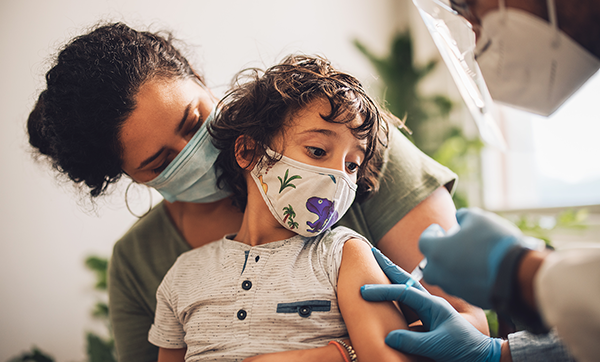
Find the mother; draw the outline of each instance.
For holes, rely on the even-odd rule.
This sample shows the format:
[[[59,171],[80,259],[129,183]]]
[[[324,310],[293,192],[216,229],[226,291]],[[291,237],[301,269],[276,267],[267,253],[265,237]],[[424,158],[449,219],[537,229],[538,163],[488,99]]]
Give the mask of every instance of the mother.
[[[119,361],[156,361],[158,349],[147,342],[147,334],[154,317],[156,289],[166,272],[181,253],[221,238],[224,234],[237,232],[243,215],[234,208],[226,195],[214,183],[211,157],[180,164],[181,157],[172,162],[202,126],[216,104],[216,99],[169,38],[153,33],[136,31],[121,23],[99,26],[89,33],[75,38],[61,50],[55,63],[46,75],[47,88],[41,94],[28,120],[29,142],[59,170],[74,182],[86,184],[92,197],[98,197],[125,174],[135,182],[154,186],[167,198],[135,224],[115,245],[109,268],[109,307]],[[431,223],[437,223],[447,229],[456,223],[450,194],[456,175],[423,154],[397,131],[393,131],[383,165],[384,175],[380,190],[362,203],[357,201],[339,223],[351,227],[364,235],[403,269],[412,270],[422,257],[417,246],[419,234]],[[429,291],[444,297],[473,324],[484,333],[488,332],[484,312],[429,286]],[[181,167],[175,181],[160,183],[157,179],[176,166]],[[198,145],[210,153],[210,146],[205,143]]]

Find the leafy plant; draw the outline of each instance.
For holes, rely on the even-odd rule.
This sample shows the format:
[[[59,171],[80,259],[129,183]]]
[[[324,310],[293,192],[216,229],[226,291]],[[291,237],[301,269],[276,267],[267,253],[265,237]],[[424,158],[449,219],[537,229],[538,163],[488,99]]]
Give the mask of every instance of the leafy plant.
[[[419,91],[419,83],[434,70],[438,63],[437,60],[432,60],[423,66],[414,65],[412,40],[409,31],[396,34],[392,42],[389,54],[383,57],[375,56],[361,41],[355,40],[354,44],[361,53],[365,55],[379,74],[383,84],[382,94],[387,108],[393,114],[400,118],[405,118],[407,127],[413,130],[412,134],[406,134],[418,148],[440,163],[448,167],[458,174],[461,179],[468,179],[476,177],[478,170],[473,168],[473,162],[468,162],[473,158],[478,158],[483,144],[478,138],[467,138],[460,127],[453,126],[449,121],[450,113],[455,106],[448,97],[441,95],[423,96]],[[458,189],[454,195],[454,201],[457,208],[468,206],[467,197]]]
[[[114,343],[112,338],[108,339],[104,339],[92,333],[88,332],[86,336],[87,342],[87,346],[88,362],[116,362],[114,351]]]
[[[586,222],[589,212],[587,209],[581,209],[577,210],[567,210],[559,214],[555,218],[549,217],[535,217],[531,215],[523,215],[519,216],[515,223],[521,230],[525,234],[545,241],[547,245],[552,246],[551,239],[551,233],[558,229],[569,229],[582,230],[588,227]]]
[[[485,312],[491,337],[500,337],[499,330],[499,326],[498,317],[495,311],[491,310],[486,310]]]
[[[416,145],[427,153],[435,149],[427,149],[429,135],[422,131],[424,124],[435,118],[447,118],[453,106],[451,101],[447,97],[440,95],[425,97],[420,94],[417,86],[437,65],[437,60],[431,60],[424,66],[416,66],[413,61],[413,51],[412,40],[408,31],[396,35],[392,42],[389,55],[385,57],[377,57],[362,43],[358,40],[354,41],[355,46],[369,60],[381,77],[384,84],[383,96],[385,104],[390,112],[400,118],[406,117],[406,125],[415,132],[409,136]]]
[[[41,351],[37,347],[33,347],[31,352],[26,352],[19,356],[13,358],[8,361],[10,362],[54,362],[54,359],[50,356]]]
[[[105,323],[108,330],[109,338],[103,338],[91,332],[86,333],[88,360],[90,362],[116,362],[114,347],[114,339],[112,335],[112,329],[109,320],[109,311],[107,303],[103,301],[98,301],[95,305],[91,315]],[[108,259],[95,256],[90,256],[85,261],[85,265],[96,274],[96,280],[95,289],[103,293],[107,293],[107,275]]]

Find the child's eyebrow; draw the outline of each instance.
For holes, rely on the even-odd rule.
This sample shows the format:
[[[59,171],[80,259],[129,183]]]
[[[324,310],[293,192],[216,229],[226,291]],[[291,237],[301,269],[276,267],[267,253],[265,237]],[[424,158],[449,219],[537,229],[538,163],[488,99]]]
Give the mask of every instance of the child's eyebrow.
[[[358,144],[356,147],[357,150],[363,153],[363,155],[366,155],[367,152],[366,145],[364,145],[361,143],[362,144]]]
[[[329,137],[336,137],[338,133],[334,131],[329,129],[315,128],[311,128],[313,129],[308,129],[303,131],[298,134],[303,135],[311,133],[316,133],[323,134]],[[355,148],[359,151],[365,154],[367,153],[367,149],[366,145],[365,145],[361,143],[357,144]]]
[[[337,133],[334,131],[329,129],[315,128],[311,128],[313,129],[308,129],[301,132],[300,133],[300,134],[315,133],[319,133],[323,134],[327,136],[337,136]]]

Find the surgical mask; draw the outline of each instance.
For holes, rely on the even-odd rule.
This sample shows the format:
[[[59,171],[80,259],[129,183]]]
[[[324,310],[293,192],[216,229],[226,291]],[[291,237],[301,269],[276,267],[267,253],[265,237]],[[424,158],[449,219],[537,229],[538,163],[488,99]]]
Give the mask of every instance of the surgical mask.
[[[528,111],[547,116],[551,114],[600,68],[600,61],[558,29],[554,0],[548,0],[549,23],[527,12],[506,7],[503,0],[500,0],[498,11],[491,11],[483,17],[481,22],[482,36],[477,42],[476,55],[478,63],[491,95],[494,100]]]
[[[357,185],[342,171],[314,166],[302,163],[278,154],[271,150],[267,150],[267,154],[279,160],[274,162],[267,157],[263,157],[255,166],[251,172],[251,176],[255,182],[265,202],[273,215],[282,226],[296,233],[307,237],[316,236],[327,229],[346,213],[353,201],[356,193]]]
[[[220,189],[217,185],[217,175],[214,163],[220,153],[213,144],[206,125],[214,119],[216,111],[214,109],[204,123],[183,149],[163,171],[154,179],[144,184],[156,189],[168,202],[178,201],[198,203],[208,203],[220,200],[230,195],[231,191]]]

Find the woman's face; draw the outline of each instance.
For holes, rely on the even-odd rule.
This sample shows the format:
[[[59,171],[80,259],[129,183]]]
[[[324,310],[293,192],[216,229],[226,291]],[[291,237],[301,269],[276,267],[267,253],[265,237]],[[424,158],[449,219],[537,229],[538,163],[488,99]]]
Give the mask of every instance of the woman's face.
[[[216,103],[216,98],[195,79],[171,79],[157,78],[149,81],[142,85],[136,97],[136,108],[125,122],[119,136],[123,152],[122,159],[122,169],[134,180],[141,183],[148,182],[160,174],[185,146],[209,115]]]

